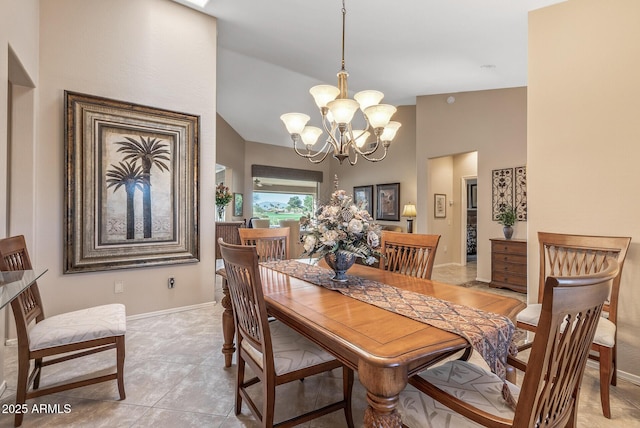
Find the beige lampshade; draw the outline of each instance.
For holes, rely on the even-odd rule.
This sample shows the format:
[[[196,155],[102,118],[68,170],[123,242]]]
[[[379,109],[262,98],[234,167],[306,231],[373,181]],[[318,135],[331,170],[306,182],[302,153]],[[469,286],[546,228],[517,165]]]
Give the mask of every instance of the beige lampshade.
[[[414,204],[410,203],[405,205],[404,206],[402,214],[403,217],[416,217],[417,215],[416,207]]]
[[[305,145],[309,147],[314,145],[317,141],[322,132],[320,128],[312,126],[305,126],[303,130],[300,135],[302,140]]]
[[[340,90],[336,87],[331,85],[318,85],[311,88],[309,92],[312,95],[317,106],[320,108],[326,107],[328,102],[335,100],[338,95],[340,94]]]
[[[300,134],[303,130],[306,124],[310,119],[308,115],[300,113],[288,113],[281,115],[281,119],[284,123],[289,134]]]
[[[346,124],[351,122],[355,113],[359,107],[359,105],[355,100],[349,99],[337,99],[327,103],[327,106],[332,115],[332,116],[336,123],[341,124]]]
[[[358,130],[352,130],[353,137],[355,141],[355,143],[358,148],[362,148],[365,144],[370,135],[370,132],[362,130],[356,129]]]
[[[374,129],[379,128],[384,128],[389,122],[391,117],[396,111],[396,107],[386,104],[377,104],[366,108],[364,112],[367,117],[370,124]]]
[[[397,131],[400,127],[402,125],[398,122],[394,121],[390,121],[384,128],[384,129],[380,138],[381,141],[392,141],[395,137]]]
[[[367,90],[356,93],[353,98],[358,102],[362,111],[371,106],[379,104],[384,96],[383,92],[372,90]]]

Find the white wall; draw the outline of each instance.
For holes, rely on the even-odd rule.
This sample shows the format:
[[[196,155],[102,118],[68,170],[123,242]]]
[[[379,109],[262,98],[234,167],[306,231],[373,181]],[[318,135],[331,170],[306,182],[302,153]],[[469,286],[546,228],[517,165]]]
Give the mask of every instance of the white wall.
[[[572,0],[529,13],[528,165],[529,237],[529,254],[537,254],[538,248],[536,235],[538,231],[585,234],[631,236],[632,242],[625,264],[621,283],[618,332],[619,369],[636,376],[636,382],[640,382],[640,340],[637,333],[640,325],[640,288],[637,283],[640,272],[640,200],[638,196],[638,161],[640,157],[640,78],[640,3],[636,0]],[[528,264],[530,299],[536,299],[538,259],[530,256]]]
[[[39,284],[48,315],[98,304],[121,302],[126,305],[128,315],[143,313],[212,301],[214,294],[214,185],[216,105],[216,19],[167,0],[89,0],[41,1],[40,20],[40,68],[38,138],[36,158],[36,246],[30,250],[37,255],[38,266],[50,269]],[[200,143],[200,263],[63,275],[64,175],[64,90],[68,90],[198,115],[201,119]],[[114,283],[117,279],[125,282],[125,293],[114,295]],[[176,280],[176,289],[168,290],[167,280],[172,275]]]
[[[428,159],[477,151],[478,201],[478,234],[477,238],[478,262],[478,279],[488,281],[491,276],[490,238],[503,236],[502,227],[491,219],[491,202],[492,198],[491,171],[495,169],[521,166],[527,163],[526,107],[527,91],[525,87],[484,91],[456,93],[454,104],[447,103],[448,94],[417,97],[416,114],[416,142],[418,211],[427,213],[428,217],[418,217],[418,228],[432,234],[430,222],[433,217],[433,193],[443,193],[431,189],[431,166]],[[525,238],[527,234],[527,222],[520,222],[514,228],[514,238]],[[443,257],[439,244],[438,255]],[[458,181],[453,186],[460,187]]]

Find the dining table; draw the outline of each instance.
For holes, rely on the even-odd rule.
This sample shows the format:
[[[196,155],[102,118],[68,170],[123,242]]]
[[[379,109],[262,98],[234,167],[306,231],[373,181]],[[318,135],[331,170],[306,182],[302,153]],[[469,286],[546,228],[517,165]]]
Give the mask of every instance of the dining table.
[[[396,408],[400,392],[405,388],[410,377],[440,361],[463,351],[470,351],[470,342],[460,335],[354,298],[261,264],[260,269],[262,287],[269,314],[292,328],[331,353],[344,364],[357,372],[359,380],[366,390],[367,407],[363,421],[366,427],[402,427],[401,418]],[[526,306],[522,301],[513,298],[427,279],[423,279],[357,264],[348,270],[348,276],[360,280],[370,280],[456,304],[508,317],[511,321]],[[224,354],[229,357],[233,355],[233,315],[226,285],[223,279],[225,312],[223,316]],[[220,274],[225,277],[224,270],[219,270]],[[232,365],[230,360],[225,365]]]

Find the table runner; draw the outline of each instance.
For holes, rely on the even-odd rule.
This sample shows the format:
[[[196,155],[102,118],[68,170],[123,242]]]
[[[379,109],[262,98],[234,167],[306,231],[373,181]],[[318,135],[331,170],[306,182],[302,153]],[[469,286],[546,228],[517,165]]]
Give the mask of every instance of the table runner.
[[[263,266],[332,290],[336,290],[345,295],[464,337],[482,357],[493,372],[505,381],[506,375],[507,355],[516,355],[517,347],[511,341],[516,328],[508,317],[450,302],[426,295],[406,290],[375,281],[349,275],[347,283],[337,283],[331,279],[333,272],[329,269],[292,260],[280,260],[260,263]],[[512,407],[515,403],[504,385],[503,392],[505,399]]]

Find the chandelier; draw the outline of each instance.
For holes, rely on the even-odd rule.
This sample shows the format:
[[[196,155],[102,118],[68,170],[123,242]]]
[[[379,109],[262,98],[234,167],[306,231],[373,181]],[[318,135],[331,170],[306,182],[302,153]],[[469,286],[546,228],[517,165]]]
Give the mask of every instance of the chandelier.
[[[327,135],[324,145],[320,150],[313,152],[312,148],[324,130],[314,126],[306,126],[311,117],[302,113],[287,113],[280,116],[293,141],[293,148],[297,154],[313,163],[321,163],[331,151],[341,165],[346,158],[352,166],[356,164],[359,155],[371,162],[378,162],[386,157],[390,144],[401,124],[390,120],[392,115],[397,111],[395,106],[380,103],[384,95],[381,91],[367,90],[356,93],[353,99],[349,99],[347,83],[348,74],[345,68],[345,19],[346,15],[345,0],[342,4],[342,56],[341,69],[337,74],[339,86],[325,85],[314,86],[309,91],[320,111],[323,128]],[[357,110],[361,111],[365,124],[364,129],[353,129],[351,123]],[[377,159],[374,154],[381,145],[384,151]],[[368,143],[372,130],[376,141]],[[297,147],[301,142],[306,149],[301,150]]]

